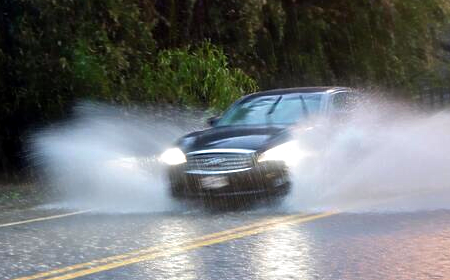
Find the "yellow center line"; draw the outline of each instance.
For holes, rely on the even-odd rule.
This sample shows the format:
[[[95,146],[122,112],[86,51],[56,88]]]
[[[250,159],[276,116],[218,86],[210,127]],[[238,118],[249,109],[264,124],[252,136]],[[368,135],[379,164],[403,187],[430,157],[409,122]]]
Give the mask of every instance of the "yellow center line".
[[[180,246],[187,243],[196,242],[232,233],[239,231],[247,230],[251,228],[268,225],[285,221],[291,219],[299,218],[300,214],[295,214],[297,215],[292,215],[267,219],[248,225],[238,227],[206,235],[192,239],[190,239],[176,243],[162,245],[141,249],[136,250],[123,254],[108,257],[83,263],[73,265],[62,268],[40,273],[30,276],[18,278],[13,280],[31,280],[46,277],[71,271],[81,269],[87,267],[92,267],[101,264],[119,260],[138,255],[150,253],[156,251],[161,250],[175,246]]]
[[[166,257],[171,256],[192,250],[198,248],[216,244],[253,235],[270,230],[281,224],[298,224],[330,216],[338,213],[324,213],[310,216],[299,215],[295,215],[279,218],[275,218],[252,224],[203,236],[192,240],[176,244],[152,247],[126,254],[106,258],[86,263],[70,266],[63,268],[26,277],[14,279],[17,280],[30,280],[54,275],[79,269],[81,270],[47,279],[54,280],[71,279],[132,264],[144,261],[153,260],[159,257]]]
[[[249,229],[254,227],[265,226],[270,224],[282,222],[291,219],[299,218],[300,214],[295,214],[297,215],[292,215],[267,219],[252,224],[234,228],[206,235],[200,237],[179,242],[151,247],[148,248],[135,250],[127,253],[108,257],[83,263],[73,265],[62,268],[36,274],[31,276],[23,277],[14,280],[31,280],[50,276],[88,267],[95,266],[101,264],[119,260],[138,255],[150,253],[156,251],[161,250],[175,246],[179,246],[188,243],[192,242],[196,242],[215,237]]]

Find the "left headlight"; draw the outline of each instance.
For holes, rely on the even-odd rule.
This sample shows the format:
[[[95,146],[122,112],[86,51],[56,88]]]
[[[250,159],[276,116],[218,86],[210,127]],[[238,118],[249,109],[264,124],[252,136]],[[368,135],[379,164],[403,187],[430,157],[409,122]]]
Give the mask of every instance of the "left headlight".
[[[167,149],[164,153],[162,153],[159,159],[163,162],[169,165],[176,165],[181,164],[186,162],[186,158],[183,152],[178,148],[169,148],[171,149]]]
[[[295,141],[291,141],[284,143],[268,150],[261,154],[258,159],[258,162],[273,161],[281,161],[285,162],[288,166],[292,166],[298,164],[299,160],[305,157],[305,153],[300,149],[298,143]]]

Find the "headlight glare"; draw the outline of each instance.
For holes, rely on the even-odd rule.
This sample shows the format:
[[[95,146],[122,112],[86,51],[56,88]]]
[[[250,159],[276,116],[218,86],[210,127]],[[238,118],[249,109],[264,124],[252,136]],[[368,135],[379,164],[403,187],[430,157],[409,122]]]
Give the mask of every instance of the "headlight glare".
[[[164,153],[162,153],[159,159],[163,162],[169,165],[176,165],[181,164],[186,162],[186,158],[183,152],[178,148],[169,148],[171,149],[167,149]]]
[[[281,161],[285,162],[289,166],[293,166],[297,164],[304,156],[305,158],[305,153],[300,149],[296,141],[290,141],[283,144],[277,146],[266,151],[259,156],[258,162],[273,161]]]

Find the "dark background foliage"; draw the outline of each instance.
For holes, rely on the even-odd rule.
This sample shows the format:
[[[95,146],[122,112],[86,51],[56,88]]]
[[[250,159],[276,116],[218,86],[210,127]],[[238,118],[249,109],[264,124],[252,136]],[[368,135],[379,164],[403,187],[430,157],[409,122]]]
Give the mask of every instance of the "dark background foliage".
[[[0,173],[9,174],[21,167],[24,138],[28,129],[65,117],[76,100],[85,98],[119,104],[146,103],[167,103],[222,108],[244,93],[267,88],[312,85],[378,86],[409,98],[427,88],[448,86],[448,57],[449,45],[446,34],[449,6],[445,0],[165,0],[83,0],[0,0]]]

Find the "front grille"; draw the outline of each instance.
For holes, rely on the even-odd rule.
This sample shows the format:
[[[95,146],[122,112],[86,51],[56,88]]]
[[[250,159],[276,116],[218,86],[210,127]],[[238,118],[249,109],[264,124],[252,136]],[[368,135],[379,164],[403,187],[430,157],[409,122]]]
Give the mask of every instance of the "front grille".
[[[187,158],[187,170],[190,171],[196,170],[201,171],[227,171],[240,169],[251,168],[253,165],[253,158],[252,154],[234,153],[208,153],[204,154],[188,155]]]

